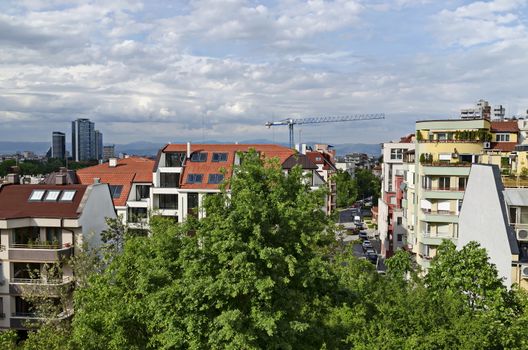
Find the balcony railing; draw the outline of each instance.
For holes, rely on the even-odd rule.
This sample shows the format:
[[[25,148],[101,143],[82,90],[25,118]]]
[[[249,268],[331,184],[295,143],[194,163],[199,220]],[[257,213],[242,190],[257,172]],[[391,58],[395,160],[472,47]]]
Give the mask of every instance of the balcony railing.
[[[65,284],[71,282],[71,278],[69,276],[65,276],[61,278],[33,278],[35,279],[29,278],[11,278],[10,283],[15,284],[21,284],[44,285],[58,285]]]
[[[458,238],[458,235],[456,234],[444,233],[436,233],[426,232],[422,232],[422,237],[427,238],[449,239],[454,239]]]
[[[447,215],[445,216],[452,215],[457,215],[457,213],[453,211],[443,210],[437,210],[435,211],[426,209],[422,209],[422,211],[424,214],[437,215]]]
[[[472,163],[470,162],[460,162],[452,163],[446,162],[435,161],[431,162],[421,162],[421,165],[431,167],[471,167]]]
[[[451,187],[435,186],[432,186],[428,187],[422,187],[423,190],[428,191],[446,191],[446,192],[450,191],[461,192],[465,191],[465,187],[458,186],[456,187]]]
[[[10,244],[9,248],[28,249],[54,249],[58,250],[59,249],[68,248],[72,247],[72,244],[68,243],[61,244],[50,242],[45,241],[43,242],[28,243],[22,244],[14,243]]]

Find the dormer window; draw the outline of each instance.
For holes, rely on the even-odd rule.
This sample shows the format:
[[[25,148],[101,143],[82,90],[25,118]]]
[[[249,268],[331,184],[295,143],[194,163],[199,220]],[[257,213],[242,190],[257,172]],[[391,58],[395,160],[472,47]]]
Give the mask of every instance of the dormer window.
[[[227,158],[228,154],[226,153],[213,153],[212,160],[212,162],[223,162],[227,161]]]
[[[109,185],[111,196],[112,194],[112,198],[118,198],[121,196],[122,188],[123,190],[123,185]]]
[[[193,153],[191,156],[191,161],[194,162],[206,162],[207,160],[207,153],[205,152],[196,152],[198,153]]]
[[[202,183],[203,175],[204,174],[189,174],[187,179],[187,183],[192,184],[198,184]]]
[[[496,142],[509,142],[510,140],[510,135],[506,133],[502,133],[504,134],[496,134]]]

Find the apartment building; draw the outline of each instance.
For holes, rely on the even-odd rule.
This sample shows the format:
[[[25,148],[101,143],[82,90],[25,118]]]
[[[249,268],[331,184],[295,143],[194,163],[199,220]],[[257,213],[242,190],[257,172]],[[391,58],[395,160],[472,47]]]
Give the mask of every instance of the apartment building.
[[[337,186],[333,178],[333,177],[337,171],[335,164],[335,152],[328,152],[328,148],[317,145],[314,151],[306,151],[305,154],[311,162],[317,166],[316,170],[320,177],[324,180],[328,187],[328,193],[326,201],[326,206],[325,210],[327,213],[331,213],[335,211],[337,206]]]
[[[318,172],[319,166],[315,164],[308,155],[302,155],[291,149],[282,146],[269,144],[168,144],[159,151],[153,170],[152,178],[153,184],[150,199],[152,204],[153,212],[158,215],[174,217],[176,221],[183,222],[188,215],[196,215],[199,219],[204,216],[205,212],[201,210],[203,201],[207,194],[220,192],[220,187],[223,181],[229,179],[233,174],[233,167],[240,164],[239,152],[246,152],[253,148],[265,158],[277,158],[286,173],[295,165],[300,165],[306,173],[311,173],[309,186],[314,189],[328,184]],[[325,211],[330,207],[333,199],[327,197]]]
[[[151,159],[140,157],[130,157],[122,159],[111,158],[108,162],[94,166],[81,169],[77,171],[77,176],[81,184],[88,184],[93,183],[95,177],[103,183],[108,183],[117,215],[121,217],[124,224],[133,229],[144,229],[148,228],[148,217],[152,210],[151,202],[152,174],[152,170],[155,162]]]
[[[499,167],[495,165],[476,165],[471,166],[471,171],[459,219],[459,235],[457,247],[460,248],[471,241],[476,241],[486,249],[491,263],[495,265],[498,271],[499,277],[503,278],[503,282],[509,289],[514,283],[528,290],[528,188],[510,187],[504,185],[501,176]]]
[[[83,242],[94,245],[100,244],[100,232],[106,228],[105,218],[116,216],[109,192],[108,185],[96,183],[88,185],[21,185],[14,183],[0,186],[0,329],[26,329],[26,323],[39,319],[32,305],[22,297],[23,291],[28,288],[37,293],[41,291],[53,296],[58,287],[72,284],[73,271],[67,260],[81,248]],[[65,308],[58,317],[70,317],[74,309],[70,306]],[[54,265],[59,265],[61,269],[54,269]]]
[[[409,203],[409,193],[405,194],[407,198],[406,207],[414,207],[414,217],[407,215],[406,225],[408,232],[411,227],[414,233],[408,234],[407,246],[416,256],[417,263],[424,269],[428,269],[431,259],[435,256],[438,245],[445,239],[450,239],[456,242],[458,235],[459,214],[472,164],[496,164],[504,175],[516,172],[517,165],[513,151],[518,141],[519,130],[516,123],[508,121],[491,121],[486,118],[463,118],[465,119],[417,121],[416,126],[416,139],[414,177],[416,185],[413,190],[414,203]]]
[[[378,201],[377,218],[378,228],[381,244],[381,254],[387,258],[393,255],[396,250],[404,247],[406,240],[406,230],[403,221],[404,217],[403,204],[405,194],[404,189],[407,165],[404,161],[404,156],[415,148],[414,135],[410,135],[402,138],[397,142],[383,143],[382,148],[383,162],[381,165],[382,171],[381,195]]]

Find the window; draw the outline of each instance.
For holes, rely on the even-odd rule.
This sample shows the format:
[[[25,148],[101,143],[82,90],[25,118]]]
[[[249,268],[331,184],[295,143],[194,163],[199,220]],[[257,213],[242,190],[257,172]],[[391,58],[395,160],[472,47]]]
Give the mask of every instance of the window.
[[[112,198],[118,198],[122,195],[121,194],[123,188],[123,185],[109,185],[109,187]]]
[[[199,203],[199,197],[198,193],[188,193],[187,198],[187,202],[188,214],[195,215],[197,215],[197,210]]]
[[[205,152],[196,152],[191,155],[191,161],[194,162],[206,162],[207,160],[207,153]]]
[[[61,192],[60,190],[48,190],[47,192],[44,200],[47,201],[57,201]]]
[[[22,245],[33,244],[40,240],[40,227],[23,227],[14,229],[12,243],[15,245]]]
[[[223,162],[227,161],[227,158],[228,154],[226,153],[213,153],[212,160],[212,162]]]
[[[401,226],[402,224],[402,217],[397,217],[397,225]]]
[[[432,181],[431,177],[427,176],[422,176],[422,188],[428,190],[430,190],[432,187]]]
[[[60,201],[72,201],[76,192],[75,190],[64,190],[63,192],[62,190],[62,195],[60,199]]]
[[[136,185],[136,199],[142,199],[149,198],[150,190],[150,186],[148,185]]]
[[[517,216],[518,208],[514,207],[510,207],[510,224],[513,224],[517,223]]]
[[[187,179],[187,183],[192,184],[198,184],[202,183],[203,175],[204,174],[189,174]]]
[[[496,142],[509,142],[510,140],[510,135],[508,134],[496,134]]]
[[[33,190],[30,196],[29,201],[41,201],[44,195],[45,191],[46,190]]]
[[[61,244],[62,240],[62,232],[61,228],[57,227],[47,227],[46,230],[46,240],[47,242],[52,244],[58,248]]]
[[[450,188],[450,177],[439,177],[438,182],[439,180],[439,189],[442,190],[449,190]]]
[[[464,191],[466,189],[468,178],[466,177],[459,177],[458,182],[458,188],[459,190]]]
[[[449,138],[448,137],[447,133],[437,133],[437,140],[440,141],[445,141]]]
[[[178,209],[178,195],[176,194],[160,194],[159,197],[159,208],[162,209]]]
[[[208,181],[209,184],[218,184],[222,182],[224,178],[224,175],[222,174],[209,174]]]
[[[184,152],[173,152],[169,153],[165,153],[165,163],[166,167],[182,167],[184,164],[186,157],[186,153]]]
[[[391,153],[390,158],[392,160],[402,160],[403,158],[404,149],[391,149]]]
[[[133,208],[129,207],[128,210],[128,222],[131,223],[136,223],[145,222],[147,218],[147,208]]]
[[[398,242],[402,242],[403,240],[403,234],[397,234],[397,240]]]
[[[175,188],[179,187],[180,174],[178,173],[160,173],[160,187],[163,188]]]

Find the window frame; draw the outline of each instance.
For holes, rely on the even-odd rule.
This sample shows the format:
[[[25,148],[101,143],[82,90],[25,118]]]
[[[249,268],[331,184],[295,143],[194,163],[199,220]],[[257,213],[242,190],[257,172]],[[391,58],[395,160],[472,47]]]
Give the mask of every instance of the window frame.
[[[203,174],[195,173],[191,173],[187,175],[187,183],[190,184],[202,184],[203,180]]]
[[[228,157],[228,153],[226,152],[213,152],[211,161],[214,162],[226,162]]]
[[[191,162],[207,162],[208,154],[208,152],[195,152],[193,153],[192,153],[190,158]]]

